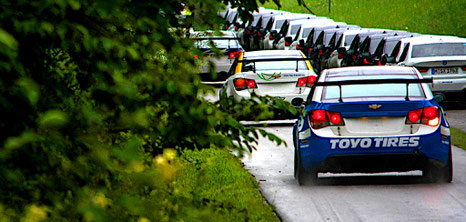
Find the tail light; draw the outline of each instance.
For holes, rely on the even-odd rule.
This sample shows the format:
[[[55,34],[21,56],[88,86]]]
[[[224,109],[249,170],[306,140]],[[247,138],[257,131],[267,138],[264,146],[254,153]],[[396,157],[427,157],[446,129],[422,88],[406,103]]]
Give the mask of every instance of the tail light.
[[[363,62],[363,63],[367,65],[368,63],[369,65],[369,62],[366,57],[365,59],[364,57]]]
[[[240,28],[236,26],[235,29],[235,31],[238,31],[239,29]]]
[[[229,57],[229,59],[233,59],[241,53],[243,52],[241,51],[236,51],[234,52],[230,52]]]
[[[323,53],[324,55],[323,50],[319,50],[319,55],[323,55]]]
[[[438,108],[434,106],[429,106],[431,107],[425,107],[421,109],[419,109],[413,110],[408,112],[408,116],[405,122],[407,124],[422,124],[434,127],[439,125],[440,121],[440,116]]]
[[[428,70],[428,68],[415,67],[417,68],[419,72],[427,72]]]
[[[378,61],[378,66],[382,66],[382,62],[380,61]]]
[[[314,84],[316,80],[316,76],[309,76],[300,78],[299,77],[296,87],[312,87]]]
[[[352,60],[355,60],[356,58],[356,56],[354,56],[353,55]]]
[[[270,33],[269,38],[270,40],[274,40],[275,37],[271,34]]]
[[[291,44],[291,42],[289,42],[285,41],[285,46],[290,46]]]
[[[194,58],[197,59],[200,57],[198,55],[194,55]]]
[[[302,50],[303,48],[298,44],[297,46],[296,44],[296,49],[298,50]]]
[[[344,126],[345,124],[343,118],[342,118],[340,113],[323,110],[315,110],[309,112],[309,116],[312,129],[318,129],[323,128],[329,126]]]
[[[250,32],[252,31],[248,30],[247,29],[246,34],[250,35],[252,33]]]
[[[341,59],[344,57],[341,53],[338,53],[338,58]]]
[[[466,66],[463,66],[462,69],[464,71],[466,71]]]
[[[257,34],[258,37],[261,37],[262,35],[260,31],[258,31]]]
[[[246,89],[258,88],[257,87],[255,80],[242,78],[237,78],[233,80],[235,88],[238,91]]]
[[[228,30],[229,29],[229,25],[226,25],[226,29]]]

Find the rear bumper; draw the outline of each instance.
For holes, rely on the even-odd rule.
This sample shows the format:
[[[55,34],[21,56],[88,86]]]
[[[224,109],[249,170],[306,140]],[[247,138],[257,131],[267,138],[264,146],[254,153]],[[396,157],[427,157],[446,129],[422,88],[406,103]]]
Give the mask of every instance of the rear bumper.
[[[440,126],[434,133],[423,135],[414,135],[379,137],[353,137],[349,138],[339,137],[322,137],[315,135],[310,128],[309,131],[310,136],[304,139],[300,134],[299,149],[301,156],[302,164],[305,169],[316,169],[320,172],[379,172],[398,171],[421,170],[428,164],[434,163],[437,165],[443,165],[447,163],[449,148],[450,150],[450,137],[445,135],[441,135]]]

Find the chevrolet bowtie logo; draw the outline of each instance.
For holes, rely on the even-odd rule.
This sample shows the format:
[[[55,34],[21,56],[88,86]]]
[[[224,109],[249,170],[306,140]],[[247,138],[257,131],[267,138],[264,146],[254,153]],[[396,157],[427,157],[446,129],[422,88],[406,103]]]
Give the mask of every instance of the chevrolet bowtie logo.
[[[368,106],[370,107],[368,108],[375,110],[381,108],[381,105],[373,104]]]

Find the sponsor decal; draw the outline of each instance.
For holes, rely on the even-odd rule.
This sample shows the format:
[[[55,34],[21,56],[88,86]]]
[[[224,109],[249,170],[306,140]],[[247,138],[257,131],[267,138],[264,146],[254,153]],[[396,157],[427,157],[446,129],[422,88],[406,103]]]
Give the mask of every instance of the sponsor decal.
[[[450,136],[450,129],[447,127],[441,126],[441,134],[445,136]]]
[[[449,145],[450,144],[449,141],[445,140],[442,140],[442,143],[446,145]]]
[[[416,147],[419,145],[419,141],[420,137],[388,137],[384,138],[360,138],[338,139],[330,139],[331,149],[348,149],[348,148],[352,149],[361,148],[366,149],[372,146],[376,148],[399,148],[397,147],[403,148]]]
[[[261,79],[267,81],[272,81],[276,79],[281,77],[281,71],[280,73],[276,73],[274,72],[273,74],[259,73],[257,73],[257,76]]]
[[[299,133],[299,139],[306,139],[310,137],[311,135],[310,129],[308,129],[304,131]]]
[[[303,74],[284,74],[283,77],[302,77],[306,75]]]

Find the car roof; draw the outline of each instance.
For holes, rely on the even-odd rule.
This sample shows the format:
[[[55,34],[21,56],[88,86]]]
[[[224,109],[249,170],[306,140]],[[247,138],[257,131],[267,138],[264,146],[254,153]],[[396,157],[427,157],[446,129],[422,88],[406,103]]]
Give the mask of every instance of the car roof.
[[[424,44],[435,43],[458,43],[465,42],[466,44],[466,39],[452,36],[444,36],[428,35],[424,35],[422,36],[418,36],[410,38],[405,40],[405,42],[409,42],[412,45]]]
[[[351,67],[348,67],[329,69],[326,70],[326,76],[331,77],[343,76],[348,75],[360,76],[379,75],[387,75],[387,76],[395,74],[402,74],[417,75],[415,68],[411,67],[388,66],[355,66]]]
[[[310,14],[299,14],[293,13],[289,13],[287,14],[280,14],[275,16],[275,19],[278,20],[282,19],[297,18],[315,17],[317,16]]]
[[[279,57],[288,58],[297,58],[295,57],[302,58],[303,56],[300,50],[260,50],[258,51],[254,51],[244,52],[244,59],[250,59],[255,58],[253,59],[264,58],[275,58]]]

